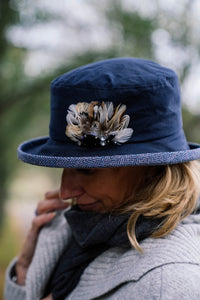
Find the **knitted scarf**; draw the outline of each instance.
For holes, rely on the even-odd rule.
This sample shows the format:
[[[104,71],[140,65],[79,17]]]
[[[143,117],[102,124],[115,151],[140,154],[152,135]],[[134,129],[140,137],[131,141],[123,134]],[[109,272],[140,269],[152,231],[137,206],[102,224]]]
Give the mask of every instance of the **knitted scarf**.
[[[127,234],[127,225],[130,214],[115,215],[109,214],[111,213],[102,214],[89,211],[81,211],[78,206],[74,206],[64,214],[72,231],[72,237],[70,242],[59,260],[46,290],[46,295],[52,293],[54,300],[63,300],[77,285],[82,274],[89,263],[106,250],[112,247],[118,246],[123,247],[131,247]],[[152,220],[141,217],[137,220],[136,229],[136,235],[138,242],[146,238],[153,233],[153,232],[160,224],[161,220],[157,219]]]

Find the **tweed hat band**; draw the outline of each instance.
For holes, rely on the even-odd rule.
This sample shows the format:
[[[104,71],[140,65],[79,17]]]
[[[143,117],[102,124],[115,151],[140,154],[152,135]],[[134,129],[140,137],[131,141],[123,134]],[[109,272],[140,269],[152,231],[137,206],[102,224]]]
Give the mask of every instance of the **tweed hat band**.
[[[150,61],[133,58],[120,58],[102,61],[81,67],[71,71],[55,79],[51,85],[51,113],[49,137],[39,138],[21,144],[18,149],[18,157],[25,162],[38,165],[52,167],[76,168],[105,167],[140,165],[150,165],[171,164],[193,160],[200,158],[200,145],[188,144],[182,126],[180,95],[178,79],[173,71]]]

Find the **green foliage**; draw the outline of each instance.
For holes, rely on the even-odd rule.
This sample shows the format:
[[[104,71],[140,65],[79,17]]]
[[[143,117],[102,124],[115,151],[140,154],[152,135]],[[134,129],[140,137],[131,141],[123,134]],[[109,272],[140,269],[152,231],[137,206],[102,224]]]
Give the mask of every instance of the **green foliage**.
[[[182,110],[184,129],[185,133],[188,140],[188,141],[192,142],[200,143],[200,117],[199,115],[195,115],[191,114],[188,110],[184,109]]]
[[[186,4],[178,23],[175,16],[170,16],[159,9],[159,1],[156,1],[158,5],[158,9],[157,14],[150,17],[145,17],[136,11],[130,11],[123,9],[122,0],[106,1],[106,7],[102,13],[106,15],[108,26],[114,37],[112,46],[102,51],[91,50],[73,57],[68,61],[48,73],[44,73],[36,78],[28,77],[24,72],[24,62],[28,51],[27,49],[13,46],[6,38],[6,30],[12,25],[20,24],[21,20],[19,14],[20,6],[26,1],[18,0],[4,0],[0,2],[0,118],[0,164],[1,168],[0,177],[0,229],[3,220],[4,204],[6,200],[7,189],[10,181],[15,174],[15,170],[18,166],[16,151],[18,144],[29,138],[48,134],[49,114],[50,83],[52,79],[66,72],[79,66],[99,60],[120,56],[134,56],[156,60],[152,36],[156,29],[164,29],[169,33],[172,43],[177,46],[188,51],[192,46],[200,52],[200,44],[199,39],[192,40],[192,36],[190,22],[190,9],[193,1],[189,0]],[[19,238],[13,226],[6,219],[0,240],[1,247],[0,254],[0,295],[2,294],[4,273],[6,267],[11,258],[17,253],[20,245]],[[193,141],[200,142],[200,120],[199,115],[193,115],[184,108],[183,113],[184,127],[188,140]],[[35,13],[33,20],[26,20],[26,26],[33,26],[39,23],[55,20],[58,16],[49,13],[39,8]],[[191,67],[190,59],[183,64],[179,74],[182,82],[187,76]],[[91,2],[99,9],[101,0]]]
[[[2,229],[2,233],[0,237],[0,243],[1,247],[0,254],[0,300],[3,300],[3,288],[6,268],[13,257],[19,252],[21,245],[21,241],[19,238],[19,233],[16,229],[14,222],[11,223],[11,221],[7,219]]]
[[[146,58],[153,58],[153,53],[151,37],[152,34],[155,29],[155,22],[153,19],[141,17],[138,12],[132,12],[125,10],[123,10],[122,5],[122,1],[112,1],[112,4],[107,11],[107,17],[113,30],[117,28],[120,33],[121,41],[120,39],[121,46],[116,42],[115,46],[120,48],[121,52],[121,55],[125,56],[132,56]]]
[[[125,10],[122,5],[123,1],[118,0],[107,2],[103,13],[106,15],[108,26],[114,37],[112,46],[102,51],[96,51],[92,50],[73,57],[61,66],[54,69],[48,73],[43,73],[37,78],[28,77],[24,72],[24,63],[28,50],[23,48],[13,46],[6,38],[6,31],[11,25],[20,24],[21,20],[19,16],[20,5],[26,2],[11,0],[1,1],[0,7],[1,11],[0,26],[0,74],[1,78],[0,85],[0,134],[1,138],[0,157],[1,172],[0,173],[0,224],[2,220],[3,207],[6,197],[7,185],[12,177],[17,166],[16,149],[19,143],[29,138],[48,134],[49,112],[50,83],[52,79],[65,72],[78,66],[102,59],[120,56],[136,56],[155,60],[154,47],[152,40],[152,36],[156,29],[163,28],[170,34],[173,43],[181,47],[190,47],[192,42],[191,37],[191,31],[188,13],[192,1],[188,1],[188,4],[180,17],[180,22],[159,10],[159,0],[158,3],[158,12],[156,16],[148,17],[142,16],[139,12]],[[189,140],[199,141],[199,116],[194,117],[184,110],[185,129]],[[34,17],[28,25],[28,18],[26,21],[26,26],[32,26],[39,23],[46,22],[59,17],[38,8]],[[186,77],[190,69],[190,62],[187,61],[182,67],[180,74],[181,81]],[[94,1],[96,8],[100,7],[101,3]],[[198,42],[194,47],[199,47]]]

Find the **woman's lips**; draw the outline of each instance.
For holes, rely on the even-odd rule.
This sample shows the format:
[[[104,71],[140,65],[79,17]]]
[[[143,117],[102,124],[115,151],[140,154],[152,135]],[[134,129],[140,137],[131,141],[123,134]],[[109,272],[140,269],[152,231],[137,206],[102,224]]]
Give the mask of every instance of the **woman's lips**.
[[[78,200],[77,203],[80,209],[83,210],[90,210],[94,208],[95,208],[96,205],[98,205],[99,201],[94,202],[90,203],[80,203]]]

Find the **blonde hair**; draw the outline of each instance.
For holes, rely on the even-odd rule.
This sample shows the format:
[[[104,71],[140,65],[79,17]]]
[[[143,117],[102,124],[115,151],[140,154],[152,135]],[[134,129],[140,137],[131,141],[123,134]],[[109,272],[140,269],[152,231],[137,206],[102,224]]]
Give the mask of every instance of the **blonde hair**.
[[[130,242],[134,248],[141,252],[143,251],[137,240],[135,232],[136,223],[140,215],[151,218],[163,218],[163,220],[159,227],[155,230],[151,236],[153,238],[157,238],[162,237],[170,233],[177,225],[181,220],[190,214],[195,210],[200,192],[200,163],[197,161],[183,163],[171,165],[169,165],[146,167],[144,179],[142,180],[142,184],[133,197],[130,197],[128,202],[122,210],[123,212],[132,212],[128,222],[127,231]]]

